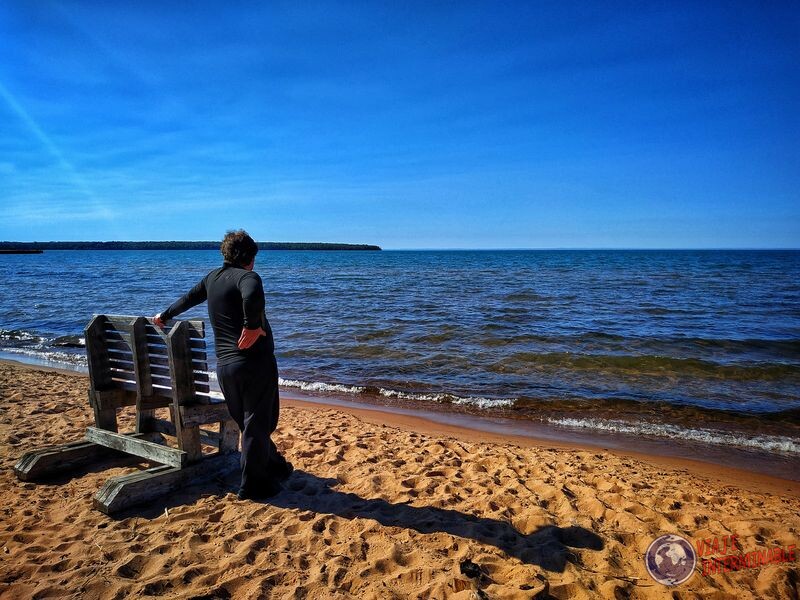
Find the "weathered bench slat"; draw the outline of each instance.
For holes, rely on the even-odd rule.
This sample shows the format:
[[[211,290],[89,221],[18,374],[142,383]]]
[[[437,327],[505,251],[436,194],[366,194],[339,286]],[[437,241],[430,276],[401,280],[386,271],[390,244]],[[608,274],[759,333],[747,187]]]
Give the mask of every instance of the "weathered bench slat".
[[[115,331],[106,331],[104,335],[108,341],[109,348],[114,348],[124,352],[130,352],[130,347],[131,337],[125,334]],[[166,346],[153,336],[146,336],[148,351],[155,353],[166,353]],[[207,348],[205,341],[201,340],[189,340],[189,347],[194,350],[203,351]]]
[[[86,433],[86,440],[110,448],[134,455],[155,462],[176,467],[187,465],[187,453],[178,449],[136,438],[131,436],[108,431],[88,426]]]
[[[128,328],[132,339],[131,347],[132,351],[135,378],[137,386],[136,421],[136,433],[142,433],[151,431],[152,422],[155,417],[155,409],[150,408],[150,401],[153,396],[153,387],[152,374],[145,339],[145,331],[147,322],[144,317],[137,317]]]
[[[193,337],[204,337],[205,333],[205,322],[201,319],[189,319],[187,320],[170,320],[166,322],[165,332],[169,332],[176,323],[187,323],[192,333]],[[109,322],[115,325],[124,326],[128,325],[134,318],[122,315],[104,315]],[[146,318],[149,328],[156,329],[152,322],[152,318]]]
[[[117,343],[123,344],[123,348],[124,347],[130,348],[130,342],[131,340],[130,335],[119,331],[115,329],[107,329],[104,331],[104,335],[107,340],[113,341]]]
[[[102,316],[95,316],[87,325],[84,331],[84,336],[87,355],[90,387],[89,394],[90,400],[94,414],[95,424],[108,430],[117,431],[116,409],[106,408],[99,403],[91,401],[94,392],[108,389],[114,386],[109,370],[109,357],[103,328],[107,319]]]
[[[134,363],[127,361],[121,361],[114,358],[109,357],[109,362],[108,364],[109,368],[113,368],[122,371],[129,371],[133,372],[134,368]]]
[[[114,477],[108,480],[95,496],[94,507],[106,514],[112,514],[128,507],[154,500],[159,497],[193,483],[204,481],[238,468],[239,455],[235,453],[217,455],[206,458],[202,461],[179,469],[166,466],[158,466],[140,472]]]
[[[153,334],[146,336],[147,343],[154,346],[165,346],[164,338],[160,335]],[[204,339],[200,339],[190,338],[189,341],[190,347],[199,349],[206,348],[206,342]]]
[[[113,414],[114,424],[116,420],[116,409],[129,406],[134,406],[136,403],[136,392],[118,388],[109,390],[97,390],[89,392],[90,403],[95,411],[108,411],[109,419]],[[109,428],[99,423],[98,426],[107,429]]]
[[[208,380],[208,375],[200,374],[193,374],[193,380],[195,392],[199,392],[206,393],[210,392],[210,387],[207,383],[203,382],[203,379]],[[165,377],[153,375],[152,380],[153,384],[166,388],[168,388],[171,384],[171,380]]]
[[[133,392],[136,392],[136,382],[132,373],[124,373],[120,371],[114,371],[111,382],[116,387]],[[172,389],[169,385],[169,380],[162,377],[153,377],[153,386],[155,394],[170,394]],[[209,384],[196,380],[194,384],[195,392],[192,396],[208,396],[212,390]],[[208,374],[204,378],[208,380]],[[200,374],[200,378],[204,377]]]
[[[197,392],[195,395],[195,399],[196,403],[205,404],[224,404],[225,401],[220,392],[212,391],[207,392]]]
[[[114,328],[104,330],[106,339],[129,346],[131,339],[129,334]],[[163,337],[159,335],[154,334],[145,336],[148,346],[152,348],[166,348]],[[206,344],[205,340],[201,339],[190,338],[188,342],[189,346],[194,349],[206,349]]]
[[[129,344],[121,341],[106,340],[105,344],[109,351],[114,350],[118,352],[127,356],[131,356],[131,352]]]
[[[123,390],[130,392],[137,392],[137,387],[134,381],[115,381],[114,383]],[[155,385],[153,387],[153,395],[159,395],[171,398],[171,390],[162,388]]]
[[[152,372],[154,377],[154,381],[158,380],[159,383],[167,385],[170,380],[168,369],[153,369]],[[208,382],[210,378],[208,372],[204,371],[192,371],[192,379],[196,382]]]
[[[124,360],[116,358],[113,354],[109,354],[109,366],[113,368],[124,370],[134,370],[134,363],[130,360]]]
[[[201,443],[212,446],[218,447],[221,439],[225,434],[207,430],[200,429],[200,437]],[[153,424],[153,431],[174,436],[176,432],[174,424],[170,420],[164,419],[154,419]],[[236,427],[234,421],[230,421],[234,428]],[[224,426],[221,430],[225,431]],[[238,443],[238,435],[236,440]],[[216,422],[215,420],[210,423]]]
[[[191,461],[199,460],[203,456],[199,437],[199,427],[185,426],[180,411],[180,406],[194,402],[195,388],[190,360],[190,350],[188,346],[189,327],[185,324],[181,323],[172,328],[167,338],[167,343],[171,365],[171,380],[174,397],[173,415],[176,429],[176,436],[179,448],[189,453]]]
[[[104,456],[116,454],[114,451],[94,443],[83,440],[52,447],[39,449],[25,454],[14,466],[14,472],[21,481],[29,481],[67,471],[92,462]]]
[[[171,380],[169,375],[165,377],[160,375],[153,374],[152,379],[153,383],[165,387],[171,387]]]
[[[169,367],[158,366],[151,364],[150,367],[151,373],[156,376],[164,377],[165,378],[169,378]]]
[[[133,379],[133,370],[126,368],[122,368],[114,366],[110,366],[110,371],[112,378]]]
[[[129,348],[124,349],[115,347],[111,343],[107,343],[107,349],[109,357],[116,360],[120,360],[128,362],[132,362],[132,354]]]
[[[164,367],[150,365],[150,371],[154,377],[154,381],[158,380],[168,382],[170,378],[170,373],[169,369]],[[208,382],[210,378],[208,372],[204,370],[193,370],[193,380],[197,382]],[[113,360],[112,365],[113,367]]]
[[[171,405],[172,399],[170,395],[162,395],[154,393],[152,396],[141,398],[140,405],[144,410],[148,410],[167,407]]]
[[[167,356],[162,356],[151,354],[149,354],[150,361],[151,365],[165,366],[169,367],[169,362]],[[207,363],[205,359],[201,360],[191,360],[192,369],[195,371],[208,371],[208,367]]]
[[[158,347],[148,346],[148,351],[151,358],[154,356],[160,356],[166,359],[168,355],[168,353],[166,349],[162,347]],[[190,354],[192,361],[200,361],[204,362],[207,358],[207,354],[204,349],[203,351],[197,350],[192,350]]]
[[[206,345],[205,341],[199,340],[189,340],[187,345],[191,348],[195,350],[206,350]],[[164,350],[165,352],[166,346],[159,343],[154,343],[149,336],[147,340],[148,344],[148,347],[153,351],[157,350],[158,351]]]
[[[149,356],[151,365],[169,366],[169,361],[166,357],[149,352]]]
[[[109,328],[104,331],[105,338],[112,342],[121,343],[123,349],[130,344],[131,339],[130,334],[115,328]],[[144,336],[147,340],[147,345],[154,348],[165,348],[164,338],[156,334]],[[201,350],[205,349],[206,345],[206,341],[198,338],[189,338],[189,347]]]
[[[180,412],[182,423],[187,427],[203,425],[216,422],[222,422],[230,419],[230,415],[226,404],[224,402],[210,405],[189,405],[180,407]]]

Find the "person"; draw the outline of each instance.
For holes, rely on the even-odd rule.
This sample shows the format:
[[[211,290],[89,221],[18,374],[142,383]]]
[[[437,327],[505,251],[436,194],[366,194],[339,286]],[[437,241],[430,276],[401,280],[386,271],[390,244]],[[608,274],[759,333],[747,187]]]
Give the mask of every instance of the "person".
[[[236,422],[242,434],[241,447],[241,484],[237,495],[240,499],[272,497],[282,490],[280,482],[288,478],[293,470],[292,466],[280,453],[270,437],[277,427],[279,415],[278,373],[271,328],[265,314],[265,300],[261,277],[253,270],[258,249],[256,242],[243,230],[227,231],[221,245],[223,265],[209,273],[184,295],[152,320],[158,326],[163,327],[168,320],[203,302],[208,301],[208,312],[215,339],[218,381],[232,419]]]

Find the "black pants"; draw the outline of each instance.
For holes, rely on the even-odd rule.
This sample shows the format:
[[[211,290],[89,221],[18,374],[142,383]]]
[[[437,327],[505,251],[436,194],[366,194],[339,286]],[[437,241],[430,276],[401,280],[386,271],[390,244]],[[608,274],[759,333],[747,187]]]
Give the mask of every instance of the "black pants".
[[[241,488],[254,491],[276,479],[276,474],[286,469],[286,462],[270,438],[271,433],[276,430],[279,414],[279,397],[277,364],[273,354],[249,358],[245,361],[227,365],[218,365],[217,370],[218,380],[232,419],[236,422],[242,434],[241,451]]]

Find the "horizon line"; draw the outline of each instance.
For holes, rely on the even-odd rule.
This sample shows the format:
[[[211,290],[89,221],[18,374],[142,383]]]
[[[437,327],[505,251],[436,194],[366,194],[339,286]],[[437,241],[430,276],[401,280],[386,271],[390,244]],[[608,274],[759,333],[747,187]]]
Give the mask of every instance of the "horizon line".
[[[590,246],[515,247],[385,247],[378,244],[359,242],[298,242],[276,241],[264,241],[257,243],[274,244],[309,244],[332,245],[376,246],[385,251],[799,251],[800,247],[748,247],[726,246],[704,247],[667,247],[601,246],[594,247]],[[211,244],[222,243],[217,240],[173,240],[36,240],[32,241],[10,240],[1,240],[0,244],[33,244],[72,243],[76,244],[87,243],[124,243],[128,244],[167,243],[202,243]]]

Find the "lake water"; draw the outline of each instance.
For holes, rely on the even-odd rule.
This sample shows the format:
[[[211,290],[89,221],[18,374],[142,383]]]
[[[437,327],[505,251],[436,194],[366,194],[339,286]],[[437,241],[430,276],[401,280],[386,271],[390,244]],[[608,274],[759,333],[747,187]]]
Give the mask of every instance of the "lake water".
[[[264,280],[268,318],[273,328],[282,386],[392,405],[414,406],[542,422],[568,429],[687,440],[710,444],[746,447],[793,456],[800,453],[800,251],[421,251],[331,252],[261,251],[255,265]],[[41,255],[0,255],[0,352],[7,357],[85,366],[80,337],[93,313],[155,315],[221,262],[217,251],[47,251]],[[207,317],[202,305],[184,316]]]

